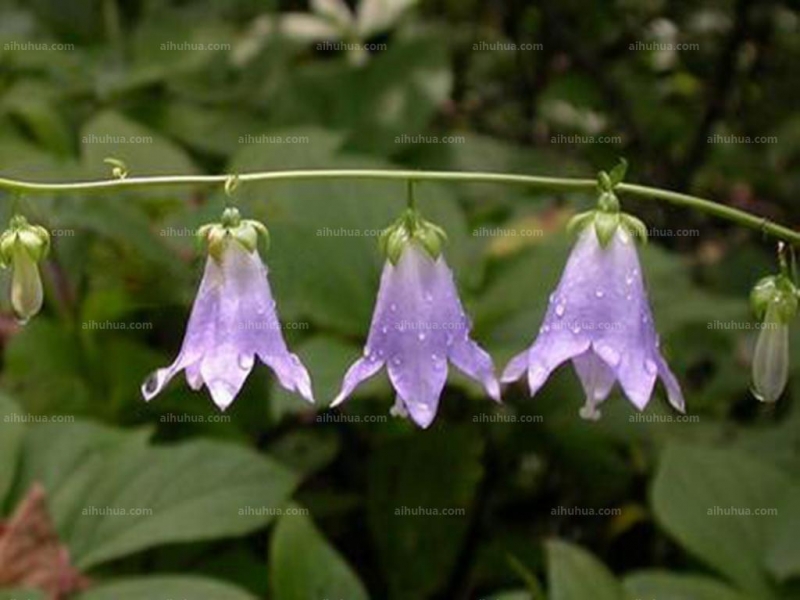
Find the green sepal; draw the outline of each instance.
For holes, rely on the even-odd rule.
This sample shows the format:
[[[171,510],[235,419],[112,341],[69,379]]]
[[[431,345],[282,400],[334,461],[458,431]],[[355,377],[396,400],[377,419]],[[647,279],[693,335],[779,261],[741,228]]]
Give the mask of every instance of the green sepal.
[[[646,225],[639,219],[629,214],[621,213],[621,224],[632,236],[643,244],[648,243],[648,233]]]
[[[50,236],[47,230],[42,226],[29,224],[25,217],[20,215],[16,215],[10,219],[9,228],[0,235],[0,266],[5,268],[12,263],[14,251],[23,250],[33,261],[38,263],[48,255],[50,248]]]
[[[619,158],[619,162],[609,173],[609,178],[612,188],[614,187],[623,181],[626,175],[628,167],[628,163],[626,159],[622,158]]]
[[[576,214],[568,221],[566,228],[569,235],[577,235],[583,232],[587,227],[593,223],[595,217],[596,211],[592,210]]]
[[[232,241],[238,243],[246,250],[251,253],[257,250],[261,241],[264,252],[268,250],[270,242],[269,232],[265,226],[258,221],[249,219],[241,219],[238,209],[228,207],[223,213],[220,222],[207,224],[200,227],[197,232],[198,238],[207,244],[209,255],[219,262],[226,247]]]
[[[613,238],[620,224],[620,214],[611,212],[596,211],[594,221],[595,231],[601,246],[605,248]]]
[[[764,319],[769,305],[776,305],[778,310],[777,315],[783,323],[788,323],[797,315],[800,292],[788,276],[784,275],[763,277],[753,289],[750,296],[752,309],[759,319]]]
[[[442,249],[447,240],[446,232],[439,226],[422,218],[419,212],[413,208],[409,208],[393,223],[382,232],[379,238],[379,248],[381,252],[392,264],[396,265],[402,255],[403,250],[410,243],[417,243],[435,260],[441,255]]]

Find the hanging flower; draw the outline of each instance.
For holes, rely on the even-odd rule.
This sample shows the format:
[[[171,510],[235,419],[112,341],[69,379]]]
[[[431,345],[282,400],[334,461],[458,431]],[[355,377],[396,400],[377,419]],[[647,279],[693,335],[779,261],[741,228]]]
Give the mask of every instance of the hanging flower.
[[[584,227],[570,256],[561,280],[553,294],[537,339],[531,347],[511,360],[501,377],[504,382],[516,381],[526,370],[531,396],[535,395],[555,369],[570,358],[585,391],[586,401],[579,413],[584,419],[596,420],[601,416],[597,406],[606,399],[617,380],[631,402],[640,410],[644,409],[650,398],[657,378],[661,378],[667,390],[669,401],[677,410],[684,412],[684,400],[679,383],[662,356],[633,238],[646,236],[645,226],[633,217],[619,213],[616,198],[609,196],[601,199],[600,210],[579,216],[573,224]]]
[[[0,268],[12,267],[11,292],[11,304],[17,319],[24,324],[41,310],[43,302],[43,288],[38,265],[47,255],[50,245],[49,233],[41,226],[30,225],[23,216],[17,215],[12,218],[9,227],[0,237]]]
[[[753,392],[757,399],[764,402],[775,402],[782,394],[788,382],[789,370],[789,323],[795,317],[798,307],[798,291],[786,274],[764,278],[754,288],[751,298],[755,313],[764,320],[756,344],[752,370]]]
[[[232,403],[253,367],[256,357],[272,368],[284,388],[297,392],[313,403],[310,377],[297,356],[287,351],[267,277],[267,269],[257,252],[258,235],[268,236],[262,223],[250,220],[241,220],[237,210],[229,208],[224,212],[221,224],[206,225],[198,232],[209,244],[209,254],[204,274],[192,311],[181,351],[173,364],[152,374],[142,386],[142,393],[147,402],[156,396],[178,372],[185,369],[187,381],[195,391],[206,385],[216,405],[223,411]]]
[[[364,354],[346,373],[341,390],[331,406],[341,404],[362,381],[374,375],[385,365],[397,395],[392,414],[411,417],[420,427],[427,428],[434,420],[448,371],[448,360],[466,374],[481,383],[493,399],[500,401],[500,392],[491,357],[470,338],[470,322],[461,305],[451,271],[441,255],[441,246],[446,235],[440,228],[422,219],[415,210],[409,209],[402,218],[385,231],[381,239],[382,248],[388,259],[383,270],[377,301]]]

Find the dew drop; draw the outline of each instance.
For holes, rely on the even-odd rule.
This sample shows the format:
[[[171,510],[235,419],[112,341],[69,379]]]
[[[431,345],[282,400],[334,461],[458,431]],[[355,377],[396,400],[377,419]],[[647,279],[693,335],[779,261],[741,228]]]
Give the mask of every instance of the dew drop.
[[[551,303],[551,304],[555,302],[556,298],[555,294],[554,293],[549,296],[549,303]]]
[[[446,336],[446,345],[448,346],[452,346],[454,339],[452,334],[448,333]]]
[[[620,354],[616,350],[611,347],[607,345],[602,345],[596,348],[597,354],[611,366],[616,367],[620,362],[621,358]]]
[[[427,302],[433,302],[434,298],[432,294],[429,292],[427,292],[424,297]]]
[[[425,333],[420,332],[418,335],[419,342],[420,341],[424,341],[426,337]]]
[[[155,371],[148,375],[142,387],[143,391],[147,394],[155,393],[158,387],[159,383],[159,371]]]
[[[645,368],[647,372],[651,375],[653,375],[657,373],[658,367],[657,369],[657,365],[653,360],[649,359],[648,358],[645,362]]]
[[[564,316],[566,309],[565,305],[563,304],[558,304],[556,307],[555,312],[556,314],[559,318]]]
[[[573,334],[577,335],[578,334],[581,332],[581,327],[578,325],[574,325],[571,330]]]
[[[392,312],[396,312],[397,310],[397,305],[393,303],[390,305],[390,309]]]
[[[402,364],[402,361],[400,357],[396,357],[392,359],[392,361],[394,365],[398,366]]]
[[[596,289],[595,296],[598,298],[603,298],[605,294],[602,290],[598,289],[597,291]]]
[[[253,368],[254,362],[254,356],[249,354],[240,354],[237,359],[238,364],[239,368],[244,371],[248,371]]]
[[[383,334],[387,334],[389,330],[388,326],[386,326],[384,325],[381,329],[381,330]]]

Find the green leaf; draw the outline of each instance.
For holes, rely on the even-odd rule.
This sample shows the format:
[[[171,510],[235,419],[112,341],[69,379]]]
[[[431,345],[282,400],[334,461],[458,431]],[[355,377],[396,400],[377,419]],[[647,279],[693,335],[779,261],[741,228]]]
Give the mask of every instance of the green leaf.
[[[98,114],[83,126],[80,133],[83,162],[93,175],[110,177],[110,168],[103,162],[107,157],[123,161],[129,169],[132,176],[181,173],[186,174],[196,173],[196,169],[192,161],[184,150],[157,132],[118,113],[111,111],[106,111]]]
[[[85,496],[82,510],[72,515],[68,542],[76,564],[84,569],[158,545],[242,535],[263,527],[288,500],[296,484],[295,476],[271,460],[236,445],[205,441],[198,441],[167,448],[122,449],[109,456],[92,487]],[[96,514],[92,507],[105,511],[109,514]]]
[[[763,565],[763,559],[768,547],[769,535],[776,516],[754,514],[759,510],[776,508],[778,502],[788,493],[791,483],[787,476],[775,468],[736,451],[672,444],[664,451],[651,492],[653,509],[660,524],[688,550],[747,591],[763,599],[775,597]]]
[[[19,407],[4,394],[0,394],[0,513],[1,515],[5,499],[11,487],[17,468],[17,463],[20,455],[25,427],[25,423],[18,418],[23,416]]]
[[[390,597],[399,599],[427,597],[446,583],[454,566],[470,523],[475,517],[473,509],[477,487],[483,475],[481,460],[483,442],[474,430],[468,428],[434,429],[423,436],[401,437],[383,445],[374,453],[369,465],[368,510],[369,522],[389,586]]]
[[[284,515],[279,520],[272,538],[270,556],[270,571],[272,583],[272,599],[277,600],[320,600],[325,598],[355,600],[367,600],[369,597],[365,588],[351,568],[342,557],[325,539],[309,517],[299,515]]]
[[[777,504],[778,510],[778,515],[773,525],[766,556],[766,564],[771,573],[782,581],[794,577],[800,577],[800,489],[796,486]]]
[[[622,600],[623,596],[621,586],[610,571],[594,556],[579,546],[560,540],[551,540],[546,543],[548,567],[549,600],[584,600],[588,598],[595,600]]]
[[[247,592],[230,584],[208,578],[196,576],[154,576],[149,577],[122,579],[99,583],[87,591],[76,596],[74,600],[176,600],[180,599],[193,600],[255,600],[254,596]]]
[[[635,600],[647,598],[654,598],[660,600],[749,600],[737,591],[722,583],[709,577],[679,574],[655,570],[650,570],[633,573],[622,580],[628,600]]]
[[[0,589],[0,600],[47,600],[45,594],[37,590],[27,589]]]

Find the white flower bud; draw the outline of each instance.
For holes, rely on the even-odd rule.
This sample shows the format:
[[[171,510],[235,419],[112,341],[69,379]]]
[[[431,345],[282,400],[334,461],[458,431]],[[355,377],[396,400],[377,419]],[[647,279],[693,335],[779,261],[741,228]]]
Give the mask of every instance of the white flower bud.
[[[21,247],[17,247],[12,254],[12,268],[11,301],[14,312],[18,319],[24,324],[41,310],[43,302],[43,287],[37,263],[27,250]]]
[[[773,302],[768,305],[764,322],[756,344],[752,370],[753,382],[753,393],[759,401],[774,403],[782,394],[788,381],[789,365],[789,326],[780,316],[780,304]]]

